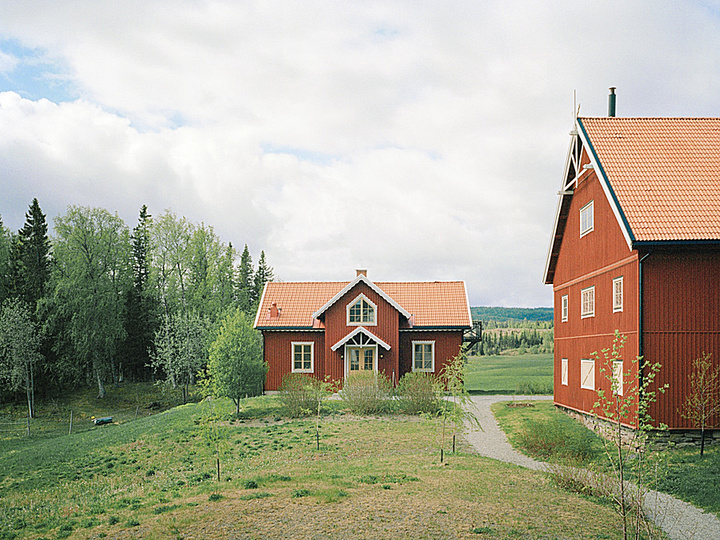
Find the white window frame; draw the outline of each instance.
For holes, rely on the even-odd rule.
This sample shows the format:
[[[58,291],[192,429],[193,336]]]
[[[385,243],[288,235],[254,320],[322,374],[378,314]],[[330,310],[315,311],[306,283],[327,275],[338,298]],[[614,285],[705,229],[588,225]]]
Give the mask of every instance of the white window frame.
[[[613,313],[619,312],[623,312],[624,295],[624,291],[623,276],[613,279]]]
[[[377,305],[364,295],[362,293],[349,302],[346,307],[346,322],[347,326],[376,326],[378,317],[377,309]],[[350,309],[361,301],[365,301],[373,310],[373,322],[363,321],[361,313],[361,322],[351,322],[350,317]]]
[[[412,341],[412,371],[416,372],[420,372],[435,373],[435,341]],[[430,353],[431,357],[431,368],[416,368],[416,345],[430,345],[431,347]]]
[[[314,373],[314,342],[291,342],[291,367],[293,373]],[[304,348],[306,346],[310,346],[310,368],[308,369],[304,368],[296,369],[295,362],[295,352],[296,346],[300,346]],[[304,355],[304,349],[303,352]]]
[[[580,236],[581,238],[594,230],[594,201],[590,201],[589,203],[584,206],[580,209]]]
[[[568,320],[569,302],[569,298],[567,294],[562,296],[561,301],[561,322],[567,322]]]
[[[591,286],[581,290],[581,318],[589,318],[595,316],[595,286]]]
[[[562,358],[561,361],[561,384],[567,386],[568,386],[568,358]]]
[[[619,360],[617,361],[613,361],[613,385],[615,388],[612,394],[622,396],[624,391],[623,361]]]
[[[595,390],[595,363],[594,359],[581,359],[581,365],[580,374],[581,372],[580,385],[583,390],[584,389]]]

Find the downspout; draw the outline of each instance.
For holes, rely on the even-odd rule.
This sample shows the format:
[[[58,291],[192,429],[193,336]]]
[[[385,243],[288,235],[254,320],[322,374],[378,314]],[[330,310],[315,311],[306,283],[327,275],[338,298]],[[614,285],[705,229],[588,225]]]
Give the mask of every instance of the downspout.
[[[642,357],[644,356],[643,321],[643,268],[643,262],[653,253],[649,252],[642,256],[639,260],[638,292],[638,313],[639,317],[638,326],[638,356]],[[642,376],[641,372],[639,376]]]

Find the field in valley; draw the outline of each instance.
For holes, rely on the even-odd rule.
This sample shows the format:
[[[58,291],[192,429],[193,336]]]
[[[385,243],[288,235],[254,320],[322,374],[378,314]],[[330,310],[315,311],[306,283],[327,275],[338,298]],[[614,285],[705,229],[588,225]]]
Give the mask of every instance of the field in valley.
[[[482,356],[473,356],[469,357],[466,374],[466,388],[469,392],[479,394],[552,394],[553,376],[553,354],[548,352],[543,354],[526,354]]]

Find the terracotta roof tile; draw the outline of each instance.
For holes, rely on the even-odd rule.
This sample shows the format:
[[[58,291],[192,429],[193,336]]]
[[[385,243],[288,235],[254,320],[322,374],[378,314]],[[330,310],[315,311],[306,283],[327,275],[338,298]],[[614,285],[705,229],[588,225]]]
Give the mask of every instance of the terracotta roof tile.
[[[471,327],[469,308],[464,281],[451,281],[449,282],[373,282],[401,306],[414,316],[414,326],[439,327]],[[351,282],[344,282],[271,282],[267,284],[257,318],[256,326],[262,328],[310,328],[314,325],[312,315]],[[274,301],[281,312],[280,317],[270,319],[267,314]]]
[[[636,241],[720,240],[720,118],[578,118],[585,130],[630,227],[631,233]]]

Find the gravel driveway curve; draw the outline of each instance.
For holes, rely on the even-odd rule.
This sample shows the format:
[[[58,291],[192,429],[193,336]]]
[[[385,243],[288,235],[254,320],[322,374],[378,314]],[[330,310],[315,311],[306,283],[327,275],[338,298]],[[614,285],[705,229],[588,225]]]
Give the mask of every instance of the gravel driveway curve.
[[[549,400],[553,396],[524,396],[490,395],[488,396],[472,396],[472,406],[470,410],[478,420],[482,430],[466,422],[465,438],[476,450],[481,455],[535,470],[544,470],[547,465],[515,451],[498,425],[490,409],[491,404],[500,401]],[[720,521],[717,517],[669,495],[650,490],[645,497],[644,508],[646,515],[662,528],[671,540],[720,540]]]

